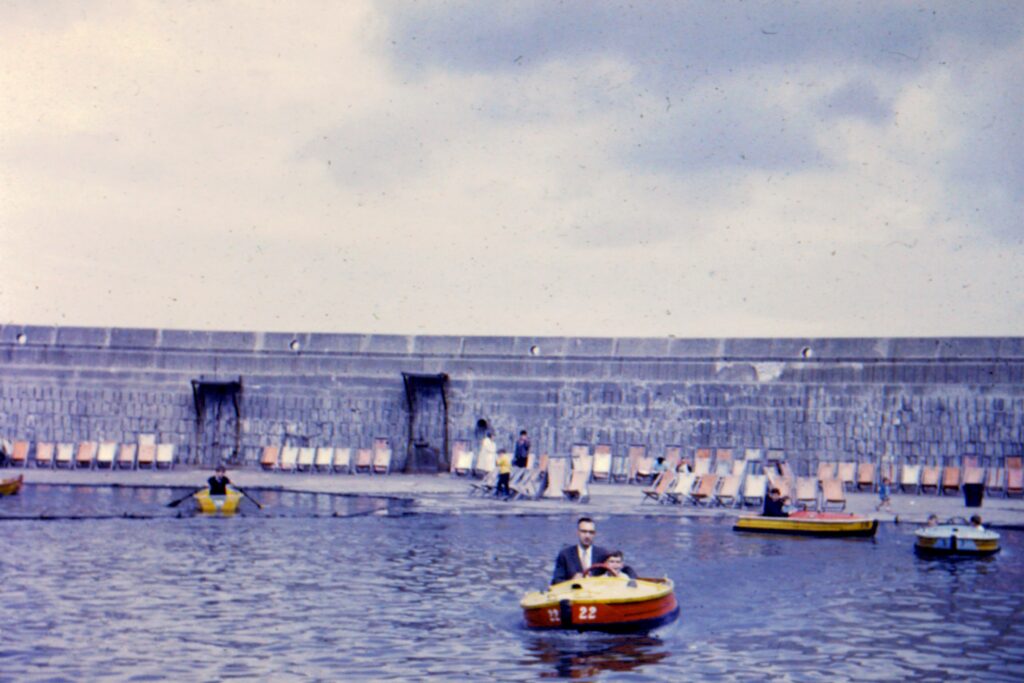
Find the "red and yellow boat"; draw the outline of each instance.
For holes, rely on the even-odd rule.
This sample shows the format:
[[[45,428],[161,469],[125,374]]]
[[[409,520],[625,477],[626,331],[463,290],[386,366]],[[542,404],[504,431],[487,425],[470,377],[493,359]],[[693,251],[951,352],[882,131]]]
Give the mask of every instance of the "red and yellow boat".
[[[737,531],[797,535],[835,537],[874,537],[878,528],[878,520],[856,514],[832,512],[796,511],[785,517],[778,517],[754,515],[745,515],[738,518],[733,528]]]
[[[629,580],[625,578],[606,576],[592,576],[551,585],[547,590],[528,592],[521,601],[526,627],[533,629],[589,631],[616,633],[643,633],[673,622],[679,615],[679,606],[674,593],[674,584],[671,579],[641,578]]]
[[[12,478],[0,479],[0,496],[16,495],[21,489],[23,482],[23,475]]]

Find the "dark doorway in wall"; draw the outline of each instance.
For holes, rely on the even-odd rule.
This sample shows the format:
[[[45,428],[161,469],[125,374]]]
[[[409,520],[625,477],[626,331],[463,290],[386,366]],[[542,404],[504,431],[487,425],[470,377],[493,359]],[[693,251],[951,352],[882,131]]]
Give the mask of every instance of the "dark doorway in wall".
[[[241,427],[242,418],[241,409],[242,381],[240,377],[236,380],[210,380],[204,379],[192,380],[192,384],[195,412],[195,434],[191,460],[192,464],[207,465],[211,466],[220,463],[235,465],[240,464]]]
[[[407,473],[448,471],[450,462],[449,449],[448,408],[446,390],[449,376],[445,374],[428,375],[403,373],[409,416],[407,451],[405,470]]]

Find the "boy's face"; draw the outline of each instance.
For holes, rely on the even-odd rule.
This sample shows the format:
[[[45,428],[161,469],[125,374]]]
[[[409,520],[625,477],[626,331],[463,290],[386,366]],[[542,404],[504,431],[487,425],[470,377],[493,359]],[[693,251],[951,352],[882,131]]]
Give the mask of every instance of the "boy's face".
[[[616,573],[620,573],[624,565],[624,561],[622,557],[618,556],[612,556],[606,559],[605,564]]]

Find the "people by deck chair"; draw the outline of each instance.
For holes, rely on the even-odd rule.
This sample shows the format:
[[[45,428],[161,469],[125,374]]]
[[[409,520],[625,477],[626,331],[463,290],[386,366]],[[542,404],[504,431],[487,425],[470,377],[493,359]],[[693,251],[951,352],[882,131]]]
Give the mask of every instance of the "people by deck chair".
[[[875,464],[872,462],[861,462],[857,464],[856,483],[857,490],[872,490],[875,485]]]
[[[314,467],[316,471],[325,472],[331,472],[334,453],[334,447],[317,447],[314,460]]]
[[[677,504],[681,504],[685,501],[689,502],[693,502],[691,495],[697,477],[694,473],[686,471],[678,471],[672,486],[665,492],[663,500],[668,503]]]
[[[52,468],[54,465],[55,445],[50,442],[37,442],[35,460],[36,467],[48,467]]]
[[[260,460],[260,465],[263,470],[273,470],[277,468],[279,462],[281,447],[269,445],[263,448]]]
[[[955,494],[959,493],[961,482],[961,470],[959,466],[953,465],[948,465],[942,468],[941,487],[941,494],[951,493]]]
[[[551,458],[548,463],[547,478],[547,484],[542,496],[544,498],[555,498],[560,499],[564,498],[563,489],[565,486],[566,475],[568,468],[568,460],[564,458]]]
[[[59,443],[57,446],[57,452],[55,462],[55,467],[60,468],[65,467],[69,468],[73,467],[74,445],[70,443]]]
[[[921,465],[904,463],[901,468],[899,484],[901,490],[905,492],[912,490],[916,493],[920,493]]]
[[[743,492],[743,505],[758,506],[763,506],[768,484],[766,474],[748,474],[744,483]]]
[[[741,480],[740,476],[733,474],[728,474],[720,478],[717,490],[714,495],[714,503],[720,506],[724,506],[734,507],[737,503],[740,490]]]
[[[106,441],[99,444],[95,461],[95,467],[105,469],[112,469],[114,464],[118,443],[110,441]]]
[[[822,496],[822,509],[827,511],[830,510],[841,510],[845,509],[846,503],[845,491],[842,482],[838,479],[829,479],[821,482]]]
[[[713,503],[713,499],[719,480],[718,475],[712,474],[700,475],[691,492],[690,496],[695,505],[702,505],[709,506]]]
[[[806,476],[808,477],[798,477],[796,483],[795,504],[804,509],[817,509],[818,497],[818,481],[817,477]]]
[[[610,445],[606,444],[599,444],[595,447],[593,459],[594,457],[592,476],[595,481],[605,481],[609,480],[611,476],[612,456],[612,450]]]
[[[658,503],[665,496],[669,488],[674,481],[676,474],[672,471],[667,469],[659,473],[651,487],[642,489],[643,497],[641,504],[651,499]]]
[[[334,472],[342,472],[347,474],[351,474],[352,458],[352,449],[349,447],[336,447],[334,450],[334,455],[332,464]]]
[[[135,469],[135,463],[137,446],[133,443],[126,443],[120,445],[117,456],[116,467],[120,469]]]

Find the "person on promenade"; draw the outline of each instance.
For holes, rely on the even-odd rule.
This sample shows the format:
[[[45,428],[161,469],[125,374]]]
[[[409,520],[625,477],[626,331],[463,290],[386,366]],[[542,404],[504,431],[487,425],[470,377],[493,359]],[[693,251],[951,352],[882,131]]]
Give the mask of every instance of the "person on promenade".
[[[788,517],[785,507],[789,501],[789,496],[783,496],[778,488],[773,487],[765,498],[764,503],[763,516],[770,517]]]
[[[481,440],[479,452],[479,462],[492,463],[496,462],[496,446],[493,437],[493,432],[488,430]]]
[[[211,476],[208,480],[209,495],[226,495],[227,491],[227,486],[231,483],[229,478],[226,475],[226,469],[222,464],[216,467],[214,476]]]
[[[876,507],[876,511],[880,511],[884,508],[887,512],[892,512],[891,501],[891,484],[888,477],[884,477],[881,484],[879,486],[879,503]]]
[[[498,470],[498,476],[497,483],[494,495],[508,499],[511,494],[509,486],[512,467],[512,462],[508,452],[503,449],[499,451],[496,462],[496,466]]]
[[[580,517],[577,523],[577,532],[578,540],[576,544],[564,547],[557,555],[553,575],[551,581],[551,585],[575,578],[582,578],[586,570],[593,564],[602,562],[609,555],[606,550],[593,544],[596,533],[596,526],[592,518],[586,517]]]
[[[603,575],[632,580],[637,578],[635,571],[624,562],[624,553],[620,550],[613,550],[606,556],[604,563],[607,569],[601,570],[597,570],[597,575]]]
[[[526,430],[521,430],[518,439],[515,444],[513,465],[518,468],[526,468],[528,461],[528,456],[531,444]]]

